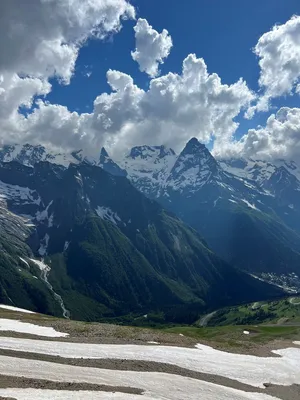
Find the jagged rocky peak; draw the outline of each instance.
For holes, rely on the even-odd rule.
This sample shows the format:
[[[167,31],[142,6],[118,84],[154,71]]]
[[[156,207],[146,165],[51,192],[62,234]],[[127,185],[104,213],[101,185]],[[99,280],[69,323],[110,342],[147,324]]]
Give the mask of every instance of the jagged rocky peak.
[[[136,146],[132,148],[127,158],[137,159],[136,158],[146,159],[155,157],[156,158],[162,158],[170,155],[174,156],[175,154],[174,150],[170,148],[168,148],[163,145],[159,146],[154,146],[144,145],[142,146]]]
[[[296,177],[289,172],[284,166],[281,166],[277,168],[276,169],[269,179],[268,182],[272,184],[282,185],[285,187],[293,186],[297,187],[299,186],[299,182]]]
[[[104,147],[103,146],[100,152],[100,164],[103,159],[103,162],[106,162],[104,161],[110,158],[108,153]]]
[[[127,174],[126,170],[122,169],[117,163],[113,161],[104,147],[101,148],[100,154],[99,161],[98,165],[107,172],[113,175],[118,176],[127,176]]]
[[[199,152],[199,151],[203,151],[207,150],[205,145],[199,142],[199,141],[197,138],[193,137],[187,143],[181,154],[195,154]]]
[[[23,144],[25,145],[15,144],[13,145],[4,145],[0,150],[0,161],[6,162],[17,161],[25,165],[32,165],[31,161],[33,162],[37,162],[44,158],[45,158],[46,148],[40,145]]]
[[[196,168],[199,172],[204,169],[215,170],[219,168],[217,162],[211,154],[204,144],[200,143],[197,138],[193,138],[188,141],[185,147],[180,154],[174,166],[172,171],[173,173],[184,172],[188,169],[192,168]],[[198,171],[194,171],[195,173]]]
[[[80,162],[82,162],[84,159],[83,150],[81,149],[79,150],[75,150],[72,152],[71,153],[71,154],[74,158],[75,159]]]
[[[197,190],[206,183],[213,177],[217,179],[222,172],[222,169],[214,158],[204,144],[200,143],[197,138],[191,138],[178,157],[167,180],[167,186],[176,191],[186,191],[190,189]]]

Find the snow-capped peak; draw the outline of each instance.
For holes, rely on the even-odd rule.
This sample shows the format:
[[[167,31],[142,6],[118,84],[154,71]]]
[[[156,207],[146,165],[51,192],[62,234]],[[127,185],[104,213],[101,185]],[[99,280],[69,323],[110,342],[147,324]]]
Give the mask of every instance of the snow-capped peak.
[[[181,154],[195,154],[199,152],[207,150],[205,145],[199,142],[197,138],[193,137],[187,143]]]
[[[165,157],[166,156],[174,156],[175,154],[174,150],[170,148],[166,148],[166,147],[162,145],[160,146],[151,146],[146,145],[142,146],[136,146],[132,148],[130,152],[126,157],[128,159],[136,159],[138,158],[146,160],[151,159],[160,159]]]
[[[137,146],[131,149],[131,150],[120,165],[127,171],[129,179],[143,192],[150,197],[157,197],[160,191],[165,185],[167,179],[176,161],[177,157],[173,149],[163,146]]]
[[[300,181],[300,169],[294,161],[276,160],[272,161],[272,162],[264,160],[248,159],[242,158],[240,159],[219,160],[220,164],[224,170],[236,176],[247,179],[256,181],[257,183],[261,185],[268,181],[278,168],[284,167],[287,171],[293,175]]]
[[[186,145],[178,157],[173,150],[164,146],[137,146],[132,148],[121,165],[128,173],[128,177],[137,188],[150,197],[157,197],[161,196],[163,192],[169,189],[179,191],[188,188],[195,190],[203,185],[208,180],[210,176],[217,176],[222,170],[219,165],[204,144],[200,143],[196,138],[192,138]]]
[[[217,176],[221,170],[219,165],[204,144],[200,143],[196,138],[192,138],[187,144],[177,159],[172,169],[167,183],[168,187],[172,187],[173,190],[182,190],[185,188],[198,188],[202,186],[213,176]]]
[[[17,161],[26,166],[33,167],[37,163],[43,161],[47,161],[55,164],[62,165],[67,167],[71,163],[77,163],[81,161],[82,155],[82,151],[70,153],[56,152],[47,149],[41,145],[37,145],[25,144],[23,145],[17,144],[13,145],[4,145],[0,150],[0,161],[5,162]]]
[[[36,163],[45,161],[62,166],[67,167],[72,163],[77,164],[84,162],[88,163],[92,165],[98,165],[99,160],[89,156],[85,155],[83,149],[70,152],[57,152],[47,148],[41,145],[22,144],[15,144],[13,145],[4,145],[0,150],[0,162],[7,162],[16,161],[24,165],[29,167],[33,167]]]

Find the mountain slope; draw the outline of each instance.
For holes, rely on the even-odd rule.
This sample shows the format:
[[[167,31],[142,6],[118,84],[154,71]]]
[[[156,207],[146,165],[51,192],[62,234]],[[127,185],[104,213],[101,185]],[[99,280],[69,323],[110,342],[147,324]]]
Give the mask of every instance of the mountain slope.
[[[52,285],[52,292],[47,283],[45,289],[52,300],[60,296],[65,308],[70,311],[72,317],[87,319],[118,316],[130,313],[145,313],[151,311],[164,311],[169,321],[190,321],[202,311],[222,305],[267,298],[279,295],[281,291],[234,269],[211,252],[198,234],[175,217],[167,213],[155,202],[148,199],[134,188],[125,177],[117,177],[107,173],[101,168],[84,163],[78,165],[72,164],[67,169],[47,162],[41,162],[30,168],[15,162],[0,164],[0,179],[6,199],[6,211],[27,218],[25,224],[30,225],[30,233],[24,236],[22,247],[27,247],[27,254],[22,253],[30,269],[40,267],[40,277]],[[17,307],[24,305],[12,288],[10,298]],[[32,260],[31,252],[46,259],[43,263]],[[11,259],[16,257],[14,245],[12,250],[8,252]],[[6,221],[5,212],[1,217]]]
[[[132,171],[137,161],[130,162],[130,153],[126,158],[129,177],[137,188],[151,198],[155,198],[166,208],[173,212],[199,232],[205,239],[210,247],[229,262],[244,270],[257,274],[268,273],[286,274],[293,272],[300,274],[300,230],[296,231],[299,227],[300,221],[298,207],[300,181],[284,168],[275,167],[260,174],[258,179],[254,179],[254,171],[250,177],[247,173],[234,175],[221,167],[225,163],[218,163],[205,146],[200,143],[194,138],[189,141],[181,153],[173,159],[173,165],[166,171],[161,164],[155,163],[155,175],[162,174],[161,184],[155,186],[155,190],[150,191],[145,187],[143,174],[136,170],[133,177]],[[237,160],[233,165],[235,169],[241,170],[245,165]],[[151,175],[151,164],[150,160],[148,174]],[[135,153],[139,154],[139,149],[135,148]]]

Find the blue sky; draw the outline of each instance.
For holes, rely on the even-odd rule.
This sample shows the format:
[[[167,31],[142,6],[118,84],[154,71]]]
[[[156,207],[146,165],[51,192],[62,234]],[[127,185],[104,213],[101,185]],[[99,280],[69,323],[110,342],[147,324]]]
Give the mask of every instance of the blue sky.
[[[252,50],[261,35],[271,29],[276,23],[282,24],[295,14],[300,14],[300,3],[296,0],[255,0],[251,1],[233,0],[188,0],[184,2],[169,0],[136,0],[131,2],[136,7],[137,17],[146,18],[153,28],[160,32],[164,29],[168,30],[172,37],[174,45],[168,58],[160,68],[162,75],[170,71],[180,73],[183,59],[190,53],[196,53],[197,57],[203,57],[210,73],[215,72],[219,75],[224,83],[231,84],[243,77],[251,89],[257,91],[259,74],[258,61]],[[53,91],[46,97],[50,102],[65,105],[72,111],[85,112],[91,112],[93,108],[93,101],[99,93],[111,91],[106,78],[107,69],[115,69],[131,75],[138,86],[142,88],[148,88],[149,78],[146,74],[139,71],[138,64],[132,59],[130,51],[135,49],[134,26],[136,21],[126,21],[120,33],[103,42],[93,39],[89,40],[81,49],[76,65],[76,71],[70,85],[62,86],[53,78]],[[249,121],[239,117],[240,127],[237,133],[238,137],[250,128],[264,123],[269,113],[259,113],[253,119]],[[275,102],[277,107],[282,105],[293,106],[299,106],[299,96],[285,98]],[[85,76],[88,71],[92,73],[90,77]]]

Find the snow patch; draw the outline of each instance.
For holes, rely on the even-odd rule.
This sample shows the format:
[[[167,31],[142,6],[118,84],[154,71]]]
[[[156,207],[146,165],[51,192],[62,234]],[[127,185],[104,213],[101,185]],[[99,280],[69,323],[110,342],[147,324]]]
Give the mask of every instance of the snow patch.
[[[53,224],[54,214],[52,213],[48,220],[48,227],[53,227]]]
[[[255,210],[260,211],[255,205],[250,203],[250,202],[245,199],[242,199],[243,202],[250,208]]]
[[[27,261],[21,257],[18,258],[21,260],[29,269],[30,267]]]
[[[46,234],[43,239],[40,245],[38,252],[42,257],[46,255],[47,253],[48,246],[50,237],[48,236],[50,235]]]
[[[13,320],[0,318],[0,331],[9,331],[21,333],[32,334],[40,336],[49,337],[65,337],[69,334],[56,331],[53,327],[45,327],[29,323],[18,321],[20,320]]]
[[[68,248],[70,244],[70,241],[65,241],[64,246],[63,252],[64,250],[65,252]]]
[[[54,200],[52,200],[43,211],[38,211],[36,214],[36,220],[40,222],[41,221],[45,221],[43,220],[49,219],[48,212],[49,207],[52,205],[53,201]]]
[[[98,206],[96,210],[95,210],[97,214],[101,219],[109,221],[116,225],[119,223],[117,222],[121,222],[121,220],[117,213],[113,211],[109,208],[108,207],[104,207]]]
[[[22,202],[22,204],[33,204],[40,205],[41,201],[40,197],[39,196],[36,191],[32,190],[27,187],[20,187],[22,186],[8,184],[1,181],[0,182],[0,198],[5,199],[13,199],[17,204]]]
[[[12,306],[0,304],[0,308],[9,310],[19,312],[31,314],[35,314],[35,312],[28,310]]]
[[[51,270],[50,266],[49,266],[42,261],[37,260],[33,259],[29,259],[37,265],[41,272],[41,280],[44,281],[49,290],[51,291],[55,299],[59,304],[62,310],[63,317],[68,318],[70,317],[70,313],[66,308],[64,304],[64,302],[61,296],[54,291],[53,287],[49,281],[48,278],[49,274]]]

